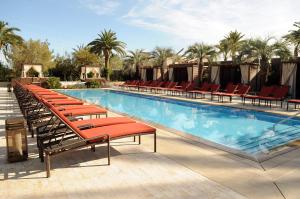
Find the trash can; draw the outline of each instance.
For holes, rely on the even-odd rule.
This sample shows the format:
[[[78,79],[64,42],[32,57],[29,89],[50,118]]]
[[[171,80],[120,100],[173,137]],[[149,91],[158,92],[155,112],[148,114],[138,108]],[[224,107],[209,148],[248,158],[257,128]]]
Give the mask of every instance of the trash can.
[[[27,160],[28,156],[27,134],[27,131],[24,118],[20,117],[16,118],[12,118],[6,119],[5,125],[6,127],[6,132],[7,150],[7,154],[8,162],[15,162]]]

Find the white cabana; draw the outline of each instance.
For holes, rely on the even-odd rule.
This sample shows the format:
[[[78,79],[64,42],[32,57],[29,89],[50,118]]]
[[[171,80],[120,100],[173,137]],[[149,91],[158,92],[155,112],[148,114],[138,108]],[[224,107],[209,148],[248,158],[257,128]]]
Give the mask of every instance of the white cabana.
[[[282,68],[281,83],[283,85],[288,85],[290,88],[289,93],[293,98],[296,97],[296,86],[297,80],[296,82],[297,68],[297,64],[292,62],[287,62],[282,64]]]
[[[41,64],[24,64],[22,67],[21,77],[24,78],[25,78],[29,75],[27,74],[30,69],[34,69],[38,74],[38,77],[43,77],[43,65]]]

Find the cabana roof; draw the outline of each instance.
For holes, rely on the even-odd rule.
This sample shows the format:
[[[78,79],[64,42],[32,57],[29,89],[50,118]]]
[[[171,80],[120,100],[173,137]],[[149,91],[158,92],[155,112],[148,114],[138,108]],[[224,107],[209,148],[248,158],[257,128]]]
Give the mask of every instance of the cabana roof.
[[[300,57],[296,57],[298,58],[294,58],[287,60],[281,61],[281,63],[300,63]]]
[[[228,67],[232,66],[247,65],[258,65],[258,63],[252,63],[254,62],[249,63],[247,62],[239,64],[233,64],[232,61],[220,61],[216,62],[208,63],[210,62],[204,62],[204,66],[212,65],[213,66]],[[193,63],[185,63],[173,64],[169,65],[169,68],[181,68],[197,66],[199,64],[195,62],[191,62]]]
[[[140,69],[144,69],[157,68],[161,68],[161,66],[141,66]]]

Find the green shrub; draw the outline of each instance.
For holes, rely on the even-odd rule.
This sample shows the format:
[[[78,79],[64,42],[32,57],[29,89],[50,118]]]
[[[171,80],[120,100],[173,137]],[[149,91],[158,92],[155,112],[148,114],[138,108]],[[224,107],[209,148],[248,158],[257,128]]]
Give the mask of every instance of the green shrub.
[[[39,72],[38,72],[32,67],[27,71],[26,76],[29,77],[38,77],[39,76]]]
[[[88,73],[87,74],[88,79],[89,78],[93,78],[95,74],[91,71]]]
[[[102,85],[101,84],[99,81],[95,80],[90,80],[92,81],[87,81],[85,84],[87,88],[98,88]]]
[[[61,88],[60,78],[56,77],[49,77],[47,80],[47,87],[51,89],[57,89]]]
[[[82,84],[77,84],[73,85],[70,85],[65,88],[69,89],[85,89],[86,87],[86,85]]]

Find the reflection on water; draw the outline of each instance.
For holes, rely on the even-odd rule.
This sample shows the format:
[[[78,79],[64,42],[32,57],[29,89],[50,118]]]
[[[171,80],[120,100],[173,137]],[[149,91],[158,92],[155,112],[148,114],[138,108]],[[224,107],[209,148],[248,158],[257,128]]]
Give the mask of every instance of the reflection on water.
[[[270,133],[270,130],[276,122],[280,121],[283,118],[276,115],[252,111],[223,107],[189,103],[172,100],[160,100],[115,92],[111,91],[95,90],[65,90],[61,92],[80,98],[92,103],[98,104],[109,109],[140,118],[145,121],[153,122],[207,139],[214,142],[233,148],[244,150],[253,154],[259,150],[265,150],[265,148],[274,145],[273,140],[271,144],[260,140],[273,139],[277,132]],[[285,125],[279,127],[283,129],[293,125],[300,126],[300,121],[294,120]],[[283,139],[288,139],[286,135]]]

